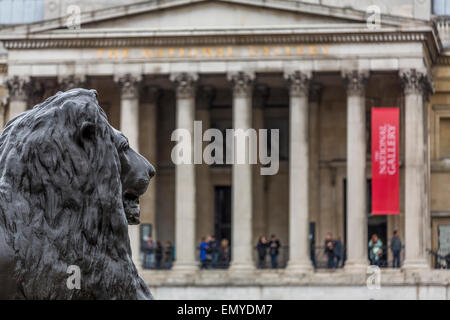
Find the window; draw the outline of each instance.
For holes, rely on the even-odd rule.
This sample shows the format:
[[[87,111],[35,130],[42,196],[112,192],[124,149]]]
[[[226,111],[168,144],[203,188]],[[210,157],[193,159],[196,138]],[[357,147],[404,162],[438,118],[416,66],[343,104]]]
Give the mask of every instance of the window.
[[[0,0],[0,25],[16,24],[20,24],[31,23],[44,20],[44,0]]]
[[[432,107],[434,116],[431,117],[432,123],[433,128],[434,126],[432,137],[433,141],[433,146],[432,151],[434,160],[441,160],[450,159],[450,105],[435,105]]]
[[[433,13],[436,15],[450,15],[450,2],[447,0],[434,0],[433,3]]]
[[[439,128],[439,148],[440,146],[439,154],[441,159],[449,159],[450,157],[450,118],[442,118],[440,119]]]

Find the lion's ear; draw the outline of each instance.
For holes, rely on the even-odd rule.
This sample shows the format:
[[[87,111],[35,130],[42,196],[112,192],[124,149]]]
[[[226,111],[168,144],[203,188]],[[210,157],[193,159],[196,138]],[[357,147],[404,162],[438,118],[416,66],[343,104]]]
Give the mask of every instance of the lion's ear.
[[[85,121],[82,125],[81,127],[80,136],[81,141],[92,141],[95,139],[96,133],[96,127],[94,123]]]

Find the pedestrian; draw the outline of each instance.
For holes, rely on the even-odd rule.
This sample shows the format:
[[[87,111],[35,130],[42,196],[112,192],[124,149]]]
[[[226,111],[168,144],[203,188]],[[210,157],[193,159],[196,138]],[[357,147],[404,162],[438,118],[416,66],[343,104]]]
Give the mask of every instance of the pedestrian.
[[[337,268],[341,267],[341,263],[343,262],[343,246],[342,241],[340,236],[339,236],[334,243],[334,254],[335,258],[334,263],[334,267]]]
[[[269,252],[271,259],[271,265],[272,269],[274,269],[278,268],[278,261],[279,249],[281,245],[279,239],[278,240],[274,234],[272,234],[271,237],[271,239],[269,243]]]
[[[199,247],[200,253],[200,255],[201,269],[207,269],[208,267],[208,259],[207,255],[208,247],[208,242],[206,237],[202,237],[201,242]]]
[[[151,236],[147,236],[146,238],[141,245],[144,256],[143,266],[145,269],[149,269],[154,267],[155,247],[154,241],[153,241]]]
[[[160,241],[157,241],[155,251],[155,257],[156,265],[156,269],[161,269],[163,256],[163,249],[162,245]]]
[[[377,234],[373,234],[370,240],[369,241],[369,256],[371,264],[376,266],[380,266],[380,262],[383,251],[382,248],[383,245],[381,240],[379,239]]]
[[[164,257],[165,267],[167,269],[171,269],[173,264],[173,246],[171,242],[169,241],[167,241],[164,253]]]
[[[334,251],[334,242],[332,238],[332,234],[331,233],[327,233],[325,241],[325,253],[327,256],[327,266],[330,270],[331,269],[335,267],[335,263],[334,258],[335,260]]]
[[[219,254],[219,244],[217,240],[216,240],[214,236],[210,236],[209,246],[211,253],[211,266],[212,268],[216,268],[217,266]]]
[[[228,239],[225,239],[225,238],[220,241],[219,258],[219,264],[220,268],[227,269],[230,263],[230,248]]]
[[[393,255],[393,268],[400,268],[400,255],[402,248],[402,244],[401,240],[399,236],[399,233],[396,229],[393,233],[393,237],[391,240],[390,247],[392,251]]]
[[[267,244],[268,246],[267,240],[265,236],[260,236],[257,246],[258,258],[258,267],[262,269],[263,268],[265,268],[265,263],[267,251]]]
[[[229,242],[226,238],[222,239],[220,243],[219,254],[218,263],[218,267],[226,269],[228,267],[230,259],[229,248]]]

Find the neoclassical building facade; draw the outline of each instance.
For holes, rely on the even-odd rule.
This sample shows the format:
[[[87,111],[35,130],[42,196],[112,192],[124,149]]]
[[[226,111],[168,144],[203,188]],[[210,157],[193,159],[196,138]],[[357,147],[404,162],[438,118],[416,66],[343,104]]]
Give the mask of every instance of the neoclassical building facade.
[[[448,192],[450,185],[448,164],[436,155],[437,136],[446,153],[449,137],[435,123],[450,112],[437,101],[447,100],[446,89],[437,88],[441,95],[434,95],[436,66],[443,61],[443,48],[436,29],[430,21],[382,14],[380,26],[369,26],[364,11],[291,1],[254,0],[226,1],[194,1],[173,0],[132,4],[81,14],[80,28],[66,28],[64,18],[0,29],[0,40],[5,50],[0,56],[0,99],[3,123],[57,91],[78,87],[95,88],[112,125],[124,132],[133,147],[155,164],[157,174],[141,201],[142,221],[156,240],[175,242],[177,259],[171,271],[141,270],[143,276],[161,298],[193,297],[198,298],[222,298],[252,297],[259,298],[396,298],[400,294],[407,298],[450,298],[449,272],[433,270],[434,262],[427,250],[439,250],[439,225],[447,226],[449,217]],[[183,128],[195,136],[194,121],[202,121],[202,129],[279,129],[279,171],[274,175],[260,175],[261,164],[174,164],[171,153],[175,143],[171,138],[174,129]],[[387,106],[400,108],[400,215],[376,217],[370,214],[370,109]],[[398,230],[404,243],[401,269],[382,271],[382,290],[376,291],[366,289],[369,234],[378,233],[386,245],[394,230]],[[230,269],[199,271],[197,247],[202,237],[211,234],[231,241]],[[311,242],[319,247],[329,232],[345,242],[346,262],[343,270],[316,272],[311,262]],[[276,234],[284,245],[283,258],[287,267],[279,270],[256,270],[254,245],[259,236]],[[139,245],[141,233],[139,227],[129,227],[134,260],[140,265]],[[391,253],[386,249],[386,260],[390,263]]]

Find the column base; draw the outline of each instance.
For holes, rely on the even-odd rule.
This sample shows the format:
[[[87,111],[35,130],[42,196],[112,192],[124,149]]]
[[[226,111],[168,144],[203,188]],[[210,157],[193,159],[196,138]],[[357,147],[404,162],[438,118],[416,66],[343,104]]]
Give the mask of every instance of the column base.
[[[417,259],[415,260],[405,260],[403,264],[402,269],[406,271],[413,271],[417,270],[418,271],[430,269],[430,266],[426,259]]]
[[[291,273],[312,273],[314,270],[313,266],[310,260],[306,260],[308,261],[289,261],[286,268],[286,272]]]
[[[232,262],[230,266],[229,270],[233,272],[251,272],[255,270],[256,269],[254,264],[252,263],[246,263],[238,262],[240,263],[234,262],[234,263]]]
[[[346,261],[345,263],[344,270],[345,272],[354,273],[365,273],[367,272],[367,268],[369,265],[368,261],[362,260],[358,261]]]
[[[189,273],[197,271],[199,269],[197,264],[195,262],[189,263],[177,263],[175,262],[171,270],[176,272],[185,273]]]

